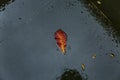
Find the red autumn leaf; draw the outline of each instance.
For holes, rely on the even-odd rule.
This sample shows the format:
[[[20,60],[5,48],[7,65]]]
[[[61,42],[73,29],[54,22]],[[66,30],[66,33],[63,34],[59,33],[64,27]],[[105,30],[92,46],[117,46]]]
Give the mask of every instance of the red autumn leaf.
[[[53,34],[55,35],[55,39],[57,43],[57,44],[64,55],[66,52],[67,40],[67,35],[63,30],[59,29]]]

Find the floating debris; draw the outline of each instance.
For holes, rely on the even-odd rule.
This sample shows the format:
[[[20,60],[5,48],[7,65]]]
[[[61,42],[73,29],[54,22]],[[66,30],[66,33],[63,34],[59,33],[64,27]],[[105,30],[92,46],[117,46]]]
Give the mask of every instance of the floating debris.
[[[84,72],[85,69],[85,64],[82,64],[81,67]]]
[[[59,29],[54,33],[55,39],[57,42],[57,44],[61,50],[64,55],[66,52],[67,40],[67,35],[63,30]]]
[[[17,19],[21,20],[23,18],[20,17]]]
[[[114,53],[110,53],[110,57],[113,58],[115,58],[115,54]]]
[[[96,58],[96,54],[93,54],[92,57],[94,60]]]
[[[102,1],[97,1],[97,5],[98,3],[100,6],[101,2]]]

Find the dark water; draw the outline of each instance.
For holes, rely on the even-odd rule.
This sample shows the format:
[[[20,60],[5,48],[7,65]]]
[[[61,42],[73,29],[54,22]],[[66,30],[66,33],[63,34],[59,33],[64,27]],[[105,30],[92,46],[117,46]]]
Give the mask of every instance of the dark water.
[[[117,38],[116,40],[113,36],[109,36],[105,28],[96,21],[96,17],[95,17],[91,15],[89,10],[85,8],[85,6],[78,0],[42,0],[15,0],[14,2],[6,6],[5,5],[5,10],[0,12],[0,38],[1,42],[0,47],[0,79],[3,80],[57,80],[62,79],[60,80],[65,80],[66,76],[64,75],[66,75],[71,78],[75,78],[79,80],[87,80],[120,80],[120,70],[119,72],[120,66],[120,47],[118,42],[117,44]],[[54,38],[54,32],[58,30],[60,28],[66,32],[68,36],[67,48],[66,55],[63,55],[60,50],[56,50],[58,49],[56,42]],[[85,69],[83,72],[80,65],[84,64],[85,65]],[[96,58],[94,60],[92,57],[93,54],[96,54]]]
[[[120,7],[119,9],[120,5],[119,6],[120,1],[118,0],[114,0],[114,3],[113,0],[88,0],[88,2],[91,2],[95,4],[107,17],[112,23],[112,26],[107,26],[113,30],[110,31],[108,30],[113,37],[118,39],[119,43],[120,41]],[[98,4],[97,1],[100,1],[101,3],[102,4]]]
[[[5,10],[5,6],[11,3],[12,2],[14,2],[14,0],[0,0],[0,11],[1,11]]]
[[[80,74],[77,70],[69,69],[65,70],[65,71],[61,76],[56,79],[58,80],[82,80],[82,76]]]

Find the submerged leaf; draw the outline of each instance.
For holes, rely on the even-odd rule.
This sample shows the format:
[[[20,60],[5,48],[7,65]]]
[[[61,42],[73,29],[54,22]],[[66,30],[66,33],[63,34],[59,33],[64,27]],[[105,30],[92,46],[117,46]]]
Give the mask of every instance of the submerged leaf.
[[[85,69],[85,64],[82,64],[81,67],[84,72]]]
[[[93,54],[92,57],[94,60],[96,58],[96,54]]]
[[[67,40],[67,35],[63,30],[59,29],[58,29],[54,34],[56,42],[57,42],[57,44],[64,55],[66,52]]]
[[[114,53],[110,53],[110,57],[113,58],[115,58],[115,54]]]

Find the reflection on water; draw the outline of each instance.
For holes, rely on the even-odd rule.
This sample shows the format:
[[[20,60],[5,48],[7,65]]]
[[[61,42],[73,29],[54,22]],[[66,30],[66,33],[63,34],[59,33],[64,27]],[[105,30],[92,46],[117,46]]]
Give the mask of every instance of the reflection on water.
[[[96,18],[99,23],[103,25],[103,26],[106,30],[108,34],[109,35],[113,37],[114,37],[114,38],[117,44],[118,43],[120,42],[120,26],[119,28],[120,24],[119,22],[120,20],[119,16],[120,17],[119,11],[120,13],[119,7],[118,9],[119,5],[118,6],[119,1],[118,0],[114,2],[114,5],[112,1],[113,0],[101,0],[103,1],[99,0],[81,0],[86,6],[89,10],[91,12],[92,9],[92,15],[96,17],[98,18]]]
[[[4,80],[55,80],[57,76],[58,77],[60,76],[61,77],[56,80],[67,80],[65,79],[74,80],[84,80],[83,73],[87,74],[89,79],[87,80],[120,80],[119,78],[120,70],[119,72],[120,66],[120,62],[119,58],[120,56],[118,53],[120,52],[119,47],[115,47],[116,43],[112,43],[111,37],[109,38],[105,33],[104,35],[105,31],[101,27],[86,10],[79,2],[79,4],[74,2],[76,0],[69,0],[65,2],[67,3],[63,2],[66,0],[27,0],[24,2],[25,6],[22,6],[22,2],[26,0],[18,0],[17,5],[16,3],[14,4],[15,8],[9,8],[8,10],[4,11],[4,14],[1,20],[5,24],[1,23],[2,28],[3,27],[4,27],[2,33],[1,31],[2,36],[2,40],[6,39],[2,45],[0,47],[1,51],[0,58],[0,73],[3,79]],[[56,43],[54,39],[54,31],[59,28],[64,29],[67,33],[69,35],[68,39],[68,45],[70,45],[70,50],[67,51],[67,55],[63,55],[56,51]],[[84,70],[82,74],[81,68],[81,64],[84,63],[85,65],[85,72]],[[61,71],[65,68],[71,68],[67,70],[61,73]],[[48,8],[51,6],[50,10]],[[78,70],[73,70],[76,69]]]
[[[65,70],[65,72],[61,75],[60,79],[57,80],[83,80],[82,77],[78,71],[74,69],[69,69]]]
[[[16,1],[14,0],[0,0],[0,11],[1,11],[5,10],[5,6],[11,3],[12,2]]]
[[[120,20],[120,11],[119,7],[120,7],[119,5],[120,1],[119,0],[115,0],[113,3],[113,0],[103,0],[101,1],[101,5],[99,5],[95,2],[98,0],[91,0],[102,12],[106,14],[108,18],[112,21],[113,26],[111,26],[112,29],[112,33],[113,37],[117,37],[119,40],[120,42],[120,22],[119,24]]]

